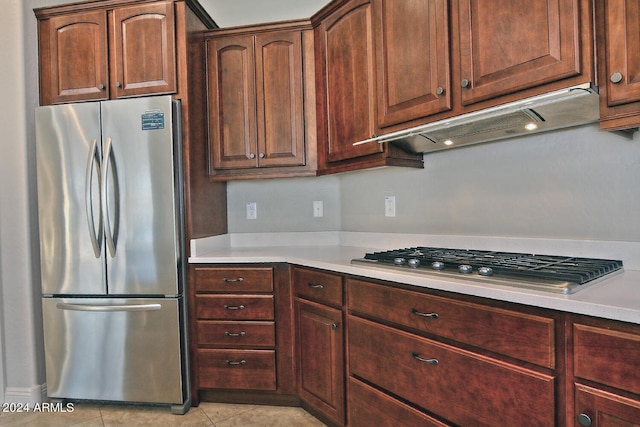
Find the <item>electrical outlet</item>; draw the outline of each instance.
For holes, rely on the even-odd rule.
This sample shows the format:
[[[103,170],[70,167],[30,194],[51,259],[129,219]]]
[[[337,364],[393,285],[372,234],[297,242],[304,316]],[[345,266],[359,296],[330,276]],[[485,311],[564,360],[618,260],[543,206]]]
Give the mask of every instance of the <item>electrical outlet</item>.
[[[257,219],[257,206],[256,202],[247,202],[246,207],[246,219],[250,220],[254,220]]]
[[[323,201],[313,201],[313,217],[323,217]]]
[[[395,217],[396,215],[396,211],[395,196],[385,196],[385,216],[388,217]]]

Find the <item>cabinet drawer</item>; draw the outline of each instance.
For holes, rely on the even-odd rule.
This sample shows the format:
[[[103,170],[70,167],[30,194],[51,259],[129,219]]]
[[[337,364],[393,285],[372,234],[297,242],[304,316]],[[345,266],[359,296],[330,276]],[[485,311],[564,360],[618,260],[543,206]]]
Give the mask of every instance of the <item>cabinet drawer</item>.
[[[575,376],[585,379],[590,380],[635,393],[640,395],[640,371],[637,366],[640,359],[640,335],[625,332],[578,324],[573,324],[574,342],[574,370]]]
[[[196,311],[198,319],[221,319],[226,320],[230,319],[239,320],[274,320],[274,297],[271,295],[198,295],[196,298]]]
[[[350,374],[365,379],[458,425],[473,425],[502,426],[507,425],[550,426],[555,424],[555,377],[506,363],[365,320],[350,316],[348,320],[348,347]]]
[[[295,294],[306,298],[336,306],[342,306],[343,302],[343,294],[342,277],[338,275],[306,269],[293,268],[293,289]]]
[[[241,268],[195,267],[194,279],[196,292],[273,292],[273,270],[271,267],[257,268]]]
[[[199,367],[198,372],[199,388],[241,389],[256,390],[276,390],[275,350],[237,350],[199,349],[198,354],[198,361]]]
[[[349,398],[348,403],[348,425],[352,427],[391,426],[401,426],[446,427],[447,425],[422,413],[415,409],[357,380],[350,377],[348,393]]]
[[[198,345],[205,346],[210,345],[224,347],[275,347],[275,325],[273,321],[262,322],[248,321],[210,321],[202,320],[197,322],[198,334],[197,339]]]
[[[407,327],[434,334],[546,367],[555,368],[554,323],[553,319],[464,302],[352,279],[347,279],[348,305],[349,310]]]

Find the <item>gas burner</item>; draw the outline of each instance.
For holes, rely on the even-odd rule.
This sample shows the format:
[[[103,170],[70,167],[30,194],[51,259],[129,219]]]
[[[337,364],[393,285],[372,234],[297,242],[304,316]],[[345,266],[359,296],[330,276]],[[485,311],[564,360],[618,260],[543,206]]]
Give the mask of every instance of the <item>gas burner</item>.
[[[574,292],[582,286],[617,271],[622,270],[623,266],[622,261],[561,256],[475,250],[425,247],[408,248],[369,253],[363,258],[351,260],[355,263],[365,263],[371,265],[401,269],[436,275],[458,276],[465,279],[486,280],[495,283],[538,289],[567,294]]]

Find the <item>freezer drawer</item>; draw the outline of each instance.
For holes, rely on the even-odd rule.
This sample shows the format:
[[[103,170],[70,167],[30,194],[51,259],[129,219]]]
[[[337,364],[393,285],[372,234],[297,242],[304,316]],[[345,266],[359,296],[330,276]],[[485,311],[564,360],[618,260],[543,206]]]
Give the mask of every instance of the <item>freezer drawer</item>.
[[[183,403],[179,310],[181,299],[144,298],[120,298],[114,299],[92,298],[43,298],[43,306],[47,385],[48,395],[53,398],[101,400],[178,404]]]

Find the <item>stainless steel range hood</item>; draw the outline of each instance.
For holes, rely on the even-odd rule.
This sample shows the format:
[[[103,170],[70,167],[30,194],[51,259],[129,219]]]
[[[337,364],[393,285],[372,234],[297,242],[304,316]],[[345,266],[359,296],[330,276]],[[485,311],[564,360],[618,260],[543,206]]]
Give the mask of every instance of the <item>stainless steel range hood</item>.
[[[409,152],[423,153],[497,140],[591,123],[599,120],[599,98],[596,89],[589,84],[585,84],[560,90],[463,115],[408,129],[391,133],[363,141],[354,144],[391,142]]]

